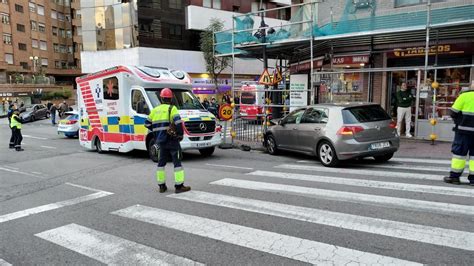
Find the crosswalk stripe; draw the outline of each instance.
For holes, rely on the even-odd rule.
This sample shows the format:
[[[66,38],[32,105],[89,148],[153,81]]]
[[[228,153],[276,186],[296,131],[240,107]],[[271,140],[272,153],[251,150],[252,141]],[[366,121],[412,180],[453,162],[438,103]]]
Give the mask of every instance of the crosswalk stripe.
[[[408,165],[393,165],[386,163],[387,164],[373,165],[366,165],[368,164],[359,165],[353,164],[349,165],[350,167],[357,166],[355,167],[373,168],[382,170],[385,169],[408,170],[406,171],[420,171],[429,172],[440,173],[445,172],[446,174],[449,173],[450,168],[446,167],[423,166],[422,167],[418,166]]]
[[[308,222],[363,232],[432,244],[474,251],[474,233],[414,224],[361,216],[328,211],[278,203],[224,195],[198,191],[191,191],[186,193],[170,195],[168,197],[195,202],[241,210]]]
[[[388,162],[394,162],[413,163],[417,163],[436,164],[451,165],[451,161],[449,159],[445,160],[441,159],[428,159],[410,158],[406,158],[396,157],[398,158],[393,158]]]
[[[329,176],[313,175],[290,173],[257,170],[246,175],[261,176],[285,179],[306,181],[327,183],[345,185],[383,189],[399,190],[406,191],[439,194],[453,196],[474,197],[474,189],[446,187],[423,185],[416,184],[400,183],[378,181],[359,179],[353,179]]]
[[[227,178],[225,178],[220,180],[212,182],[209,184],[224,186],[247,189],[259,191],[263,191],[278,192],[288,194],[293,194],[310,197],[327,199],[331,200],[362,203],[386,207],[387,206],[419,211],[428,211],[436,213],[443,213],[467,215],[474,215],[474,206],[462,205],[446,203],[425,201],[419,200],[382,196],[358,193],[313,188],[297,186],[260,182]]]
[[[0,258],[0,266],[10,266],[13,265],[4,260]]]
[[[363,169],[337,168],[332,168],[321,166],[300,165],[288,164],[283,164],[281,165],[275,166],[276,168],[297,170],[314,171],[334,173],[343,174],[356,174],[368,176],[390,177],[399,178],[410,178],[414,179],[435,180],[440,181],[443,177],[442,175],[410,173],[396,172],[392,172],[380,170]]]
[[[75,198],[68,200],[58,202],[44,205],[24,210],[16,212],[3,215],[0,215],[0,223],[6,222],[12,220],[48,211],[65,207],[100,198],[111,195],[114,193],[103,191],[95,193]]]
[[[418,264],[413,262],[407,261],[385,256],[355,250],[276,233],[229,223],[214,220],[145,206],[136,205],[111,213],[124,217],[173,229],[200,236],[244,247],[271,254],[289,258],[295,260],[316,264],[338,264],[340,265],[348,263],[387,264]]]
[[[106,264],[125,265],[201,265],[203,264],[159,250],[140,244],[118,237],[75,224],[70,224],[36,234],[34,235],[38,237],[86,256]]]

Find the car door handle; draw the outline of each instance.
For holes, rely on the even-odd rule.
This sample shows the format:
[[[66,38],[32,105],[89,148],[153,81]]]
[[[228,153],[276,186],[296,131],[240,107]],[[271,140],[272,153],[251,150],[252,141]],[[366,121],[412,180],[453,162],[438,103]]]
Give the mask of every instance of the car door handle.
[[[322,129],[318,128],[313,129],[316,131],[320,131]]]
[[[293,128],[293,130],[297,130],[297,128]]]

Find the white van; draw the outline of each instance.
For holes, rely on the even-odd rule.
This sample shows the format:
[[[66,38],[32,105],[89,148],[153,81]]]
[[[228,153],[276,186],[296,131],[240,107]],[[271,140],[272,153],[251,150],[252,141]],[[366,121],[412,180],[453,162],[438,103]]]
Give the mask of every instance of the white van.
[[[136,149],[141,150],[147,150],[152,160],[157,161],[157,149],[153,133],[143,126],[152,109],[160,104],[160,91],[164,88],[170,88],[173,92],[173,103],[178,109],[183,122],[184,132],[184,138],[181,142],[182,150],[198,149],[203,156],[210,156],[218,145],[222,143],[221,127],[217,125],[215,116],[203,108],[198,99],[192,92],[191,80],[188,74],[182,71],[140,66],[119,66],[77,78],[77,94],[80,126],[79,135],[80,145],[88,149],[94,149],[99,152],[108,151],[128,152]]]

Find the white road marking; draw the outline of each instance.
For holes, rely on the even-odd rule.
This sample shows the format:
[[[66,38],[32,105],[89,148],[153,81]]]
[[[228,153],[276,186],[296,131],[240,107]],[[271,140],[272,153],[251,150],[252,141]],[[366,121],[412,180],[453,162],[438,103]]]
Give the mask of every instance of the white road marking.
[[[252,199],[229,196],[198,191],[189,191],[191,192],[169,195],[168,197],[222,207],[224,207],[280,217],[341,228],[403,239],[416,241],[431,244],[474,251],[474,233],[428,226],[360,216],[290,205]]]
[[[260,182],[226,178],[212,182],[210,184],[261,191],[266,191],[297,195],[332,200],[349,202],[353,203],[355,202],[379,206],[400,208],[404,209],[420,211],[428,211],[436,213],[443,213],[467,215],[474,215],[474,206],[445,203],[410,199],[366,194],[322,189],[288,185]]]
[[[19,168],[5,165],[2,167],[8,168],[14,170],[19,170]]]
[[[4,260],[0,258],[0,266],[11,266],[13,265]]]
[[[48,149],[58,149],[56,147],[48,146],[40,146],[40,147]]]
[[[380,169],[380,170],[387,169],[395,169],[399,170],[416,171],[430,172],[439,173],[444,173],[448,174],[451,168],[447,167],[422,166],[402,165],[395,165],[386,163],[386,164],[373,165],[367,164],[350,164],[349,167],[371,168]]]
[[[29,135],[23,135],[23,137],[28,138],[42,140],[47,140],[47,138],[39,137],[37,137]]]
[[[43,174],[40,172],[31,172],[32,174],[41,175]]]
[[[246,174],[248,175],[270,177],[273,178],[277,178],[306,181],[327,183],[362,187],[366,187],[382,189],[386,189],[406,191],[439,194],[453,196],[474,197],[474,190],[466,188],[457,188],[442,186],[436,186],[413,184],[388,182],[358,179],[353,179],[329,176],[313,175],[290,173],[266,171],[257,171]]]
[[[341,168],[332,168],[321,166],[298,165],[290,164],[283,164],[274,167],[279,168],[297,170],[314,171],[335,173],[342,174],[355,174],[369,176],[385,177],[404,178],[431,180],[442,181],[443,175],[426,174],[418,173],[413,173],[405,172],[407,173],[399,172],[395,172],[379,170],[363,169]]]
[[[200,217],[154,208],[137,205],[111,213],[124,217],[169,228],[204,237],[248,248],[267,253],[314,264],[334,264],[341,265],[349,263],[384,264],[416,264],[412,262],[375,254],[332,245],[262,230]]]
[[[201,265],[203,264],[159,250],[131,241],[105,233],[75,224],[70,224],[61,227],[35,234],[38,237],[106,264],[119,265]]]
[[[220,167],[229,168],[242,169],[249,170],[253,170],[253,168],[244,167],[236,166],[228,165],[212,164],[206,163],[207,166],[211,166]]]
[[[67,182],[68,183],[64,183],[67,185],[83,189],[88,190],[94,192],[102,192],[102,190],[92,188],[85,186],[80,185]]]
[[[20,174],[34,177],[39,178],[44,178],[44,177],[34,174],[20,171],[12,169],[1,167],[0,166],[0,170],[6,171],[9,172],[16,173]]]
[[[75,198],[67,200],[49,204],[44,205],[28,209],[16,212],[3,215],[0,215],[0,223],[1,223],[17,219],[44,212],[57,209],[68,206],[70,206],[84,202],[112,195],[114,193],[103,191],[95,193]]]
[[[451,161],[449,159],[445,160],[441,159],[429,159],[411,158],[393,158],[388,162],[394,162],[413,163],[421,163],[436,164],[451,165]]]
[[[297,163],[310,163],[315,161],[303,160],[298,160]]]

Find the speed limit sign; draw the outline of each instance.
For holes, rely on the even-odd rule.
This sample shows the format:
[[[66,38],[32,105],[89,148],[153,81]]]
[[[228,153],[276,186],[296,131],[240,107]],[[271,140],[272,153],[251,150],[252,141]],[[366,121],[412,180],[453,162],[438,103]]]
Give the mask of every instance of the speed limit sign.
[[[231,119],[233,114],[233,109],[230,104],[224,104],[220,106],[219,111],[220,120],[226,121]]]

